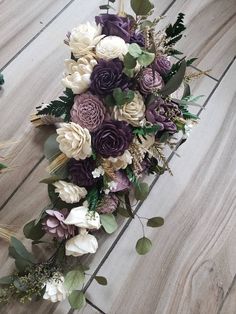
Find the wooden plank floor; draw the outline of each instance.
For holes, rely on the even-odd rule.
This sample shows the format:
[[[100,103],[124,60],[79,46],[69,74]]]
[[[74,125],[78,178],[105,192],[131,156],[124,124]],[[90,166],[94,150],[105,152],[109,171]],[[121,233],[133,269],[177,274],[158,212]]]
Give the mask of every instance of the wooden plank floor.
[[[222,121],[226,121],[231,127],[235,117],[235,112],[231,103],[235,90],[235,64],[228,70],[219,86],[217,81],[226,70],[235,53],[235,19],[236,5],[234,0],[201,1],[197,6],[190,0],[155,0],[157,14],[165,13],[167,22],[174,19],[179,10],[187,14],[186,19],[189,28],[184,46],[180,47],[187,55],[197,55],[201,58],[194,64],[202,69],[212,68],[211,78],[205,77],[194,85],[194,93],[209,96],[206,112],[202,113],[203,118],[187,144],[180,151],[183,159],[173,158],[171,164],[175,174],[173,178],[165,175],[157,182],[149,198],[141,208],[140,212],[155,211],[153,204],[158,204],[158,214],[166,216],[167,222],[163,229],[150,231],[150,237],[155,238],[153,252],[147,257],[136,256],[133,250],[134,235],[139,233],[138,225],[134,223],[125,231],[125,224],[121,222],[119,230],[111,237],[101,236],[99,240],[100,247],[97,255],[85,257],[91,264],[91,273],[102,267],[99,273],[109,276],[109,284],[107,288],[96,286],[93,282],[88,289],[89,297],[101,310],[100,312],[89,305],[81,313],[90,314],[102,312],[112,314],[116,313],[139,314],[187,313],[236,314],[235,287],[233,279],[235,274],[235,233],[232,229],[235,224],[235,218],[233,214],[233,158],[235,157],[233,149],[234,134],[233,130],[229,131]],[[29,122],[29,115],[38,103],[50,101],[61,93],[60,79],[63,71],[63,61],[68,55],[68,51],[62,43],[65,33],[77,24],[90,19],[97,13],[98,6],[105,1],[61,0],[56,1],[8,0],[0,0],[0,68],[4,67],[3,73],[7,82],[0,94],[1,124],[0,140],[15,139],[19,141],[16,145],[7,149],[5,153],[11,155],[11,164],[16,166],[13,171],[0,176],[0,224],[13,224],[21,237],[21,227],[29,220],[36,216],[40,209],[47,204],[46,186],[39,184],[37,180],[46,176],[42,148],[47,132],[33,129]],[[10,313],[64,314],[70,310],[66,302],[57,306],[43,302],[28,307],[15,305],[7,308],[4,313]],[[2,276],[13,265],[7,256],[7,243],[0,242],[1,248],[0,259],[2,266],[0,272]],[[197,181],[189,188],[188,184],[194,177]],[[217,144],[218,135],[221,139],[222,145]],[[221,208],[223,202],[232,205]],[[110,255],[108,254],[116,242],[117,244]],[[119,233],[125,233],[118,242]],[[226,178],[221,174],[226,168]],[[204,32],[198,31],[205,24]],[[203,131],[209,136],[202,138]],[[180,173],[186,163],[184,174]],[[196,232],[199,227],[203,235]],[[222,196],[219,192],[222,183]],[[221,195],[216,201],[213,197]],[[153,269],[153,273],[148,272],[149,268]],[[198,174],[204,174],[204,180]],[[216,157],[211,156],[214,150]]]

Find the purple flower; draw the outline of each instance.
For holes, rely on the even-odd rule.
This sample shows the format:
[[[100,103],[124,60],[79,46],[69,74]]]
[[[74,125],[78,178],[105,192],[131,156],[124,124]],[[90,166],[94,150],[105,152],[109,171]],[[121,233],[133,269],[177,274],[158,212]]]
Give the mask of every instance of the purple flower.
[[[94,159],[92,157],[82,160],[78,161],[72,158],[69,162],[68,167],[69,174],[72,182],[77,185],[83,187],[90,187],[94,185],[98,180],[98,178],[93,178],[92,172],[94,171],[96,167],[96,163]]]
[[[102,123],[105,117],[105,108],[101,100],[97,97],[93,95],[88,93],[89,94],[83,94],[76,96],[74,100],[74,104],[70,112],[71,116],[71,121],[76,123],[80,125],[81,127],[86,128],[90,131],[95,131]]]
[[[117,208],[119,201],[118,197],[114,194],[116,193],[109,193],[108,195],[104,195],[103,199],[102,200],[97,209],[98,212],[101,213],[113,213]]]
[[[122,155],[129,146],[132,141],[133,137],[131,128],[126,122],[120,121],[107,121],[102,125],[100,129],[95,132],[92,136],[92,147],[94,148],[95,152],[105,158],[112,157],[117,157]]]
[[[144,69],[139,79],[139,83],[140,91],[145,95],[146,95],[153,92],[155,90],[160,89],[163,87],[164,83],[162,79],[162,78],[158,72],[154,71],[150,68],[145,68],[147,69]]]
[[[58,238],[65,238],[65,239],[71,236],[74,236],[75,232],[75,227],[71,225],[65,225],[63,221],[65,220],[69,213],[68,209],[65,208],[59,211],[57,210],[46,210],[47,215],[42,225],[45,231],[53,235]]]
[[[95,17],[96,23],[102,25],[102,33],[108,36],[117,36],[122,38],[125,42],[129,43],[130,41],[130,31],[132,27],[132,24],[130,19],[126,17],[121,17],[114,14],[103,14]]]
[[[169,103],[165,102],[162,98],[159,97],[154,100],[148,107],[146,111],[146,117],[148,121],[154,124],[159,126],[159,131],[167,131],[172,134],[176,132],[177,128],[174,122],[173,123],[173,118],[174,118],[181,115],[180,111],[177,105],[173,103]]]
[[[156,59],[154,62],[154,70],[158,72],[159,74],[164,75],[164,76],[168,74],[172,66],[170,61],[169,61],[167,57],[163,56],[161,56],[157,58]]]
[[[143,32],[136,31],[132,33],[131,36],[130,41],[131,45],[133,43],[137,43],[139,46],[144,47],[145,45],[145,39],[143,34],[141,33]]]
[[[113,192],[117,192],[122,191],[129,188],[131,184],[126,174],[122,171],[118,171],[115,173],[115,177],[114,182],[116,183],[116,187],[111,190]]]
[[[123,64],[119,59],[115,59],[113,60],[107,61],[103,60],[99,60],[97,65],[95,66],[91,75],[91,82],[90,89],[94,94],[103,96],[108,95],[112,93],[114,89],[119,87],[122,89],[124,89],[128,87],[129,80],[127,76],[123,73]]]

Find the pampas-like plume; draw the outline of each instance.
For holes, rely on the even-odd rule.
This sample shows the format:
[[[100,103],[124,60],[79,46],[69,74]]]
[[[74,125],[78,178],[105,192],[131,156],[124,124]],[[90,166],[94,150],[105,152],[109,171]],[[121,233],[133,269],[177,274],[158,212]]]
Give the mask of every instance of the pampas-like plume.
[[[10,241],[11,237],[15,235],[15,233],[11,230],[5,227],[0,227],[0,238],[4,239],[5,240]]]
[[[47,168],[47,170],[49,173],[53,173],[63,167],[69,160],[69,158],[63,153],[62,153],[52,161]]]

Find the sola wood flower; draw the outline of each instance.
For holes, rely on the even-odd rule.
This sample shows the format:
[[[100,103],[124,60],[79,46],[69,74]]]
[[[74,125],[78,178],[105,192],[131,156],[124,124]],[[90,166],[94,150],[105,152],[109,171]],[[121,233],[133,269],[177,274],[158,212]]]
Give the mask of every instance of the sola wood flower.
[[[82,24],[75,28],[73,28],[69,37],[69,46],[73,54],[76,58],[89,54],[94,48],[100,40],[105,35],[101,35],[102,28],[101,25],[94,25],[88,22],[86,24]]]
[[[64,221],[68,214],[68,209],[63,209],[59,211],[57,210],[46,210],[47,215],[42,225],[43,225],[45,231],[59,238],[68,238],[69,236],[73,236],[75,232],[75,230],[74,226],[66,225]]]
[[[132,164],[132,156],[128,150],[126,150],[123,155],[119,156],[115,158],[113,157],[109,157],[108,159],[104,159],[106,163],[109,162],[109,166],[115,170],[125,169],[129,164]]]
[[[43,299],[49,300],[54,303],[56,302],[63,301],[67,296],[66,290],[64,284],[64,279],[63,275],[59,273],[55,273],[53,277],[48,280],[45,284],[46,288],[45,287],[45,292],[43,296]]]
[[[61,124],[61,127],[57,129],[57,135],[58,133],[57,142],[59,143],[59,147],[62,152],[69,158],[73,158],[77,160],[84,159],[90,156],[91,156],[92,152],[91,145],[91,137],[89,131],[85,128],[83,128],[79,125],[75,123],[71,122],[72,123],[65,123]]]
[[[62,84],[66,87],[72,89],[73,93],[76,94],[80,94],[84,92],[89,88],[90,84],[90,76],[92,72],[94,67],[97,63],[97,61],[92,57],[87,56],[77,60],[77,61],[70,59],[65,60],[66,70],[67,71],[65,76],[62,80]]]
[[[73,208],[70,212],[64,223],[68,225],[74,225],[81,228],[92,229],[99,229],[101,226],[100,221],[100,217],[98,213],[93,211],[89,211],[89,209],[88,208],[84,206],[80,206],[80,207]]]
[[[104,214],[109,213],[113,213],[117,208],[119,201],[118,197],[114,194],[116,193],[108,193],[110,194],[105,195],[98,206],[97,211],[100,213]]]
[[[160,89],[163,87],[164,83],[161,76],[160,75],[157,71],[153,71],[151,68],[148,68],[144,69],[140,76],[139,80],[139,84],[140,90],[145,95],[150,93],[150,94],[155,90]]]
[[[56,187],[55,192],[58,193],[60,198],[67,203],[77,203],[87,195],[87,193],[86,189],[75,185],[73,183],[69,183],[65,181],[60,180],[52,184]]]
[[[79,256],[90,253],[94,253],[97,251],[98,245],[97,239],[92,235],[87,233],[86,229],[80,229],[80,234],[72,238],[67,241],[65,247],[66,251],[66,255],[69,256],[71,255],[76,257]]]
[[[167,57],[165,56],[159,56],[154,62],[154,66],[155,72],[156,70],[159,74],[163,75],[167,75],[169,72],[171,68],[171,63]]]
[[[97,57],[105,60],[109,60],[113,59],[118,58],[122,61],[124,57],[128,52],[128,47],[124,40],[122,38],[115,36],[109,36],[104,38],[100,41],[96,47],[96,53]]]
[[[127,122],[136,127],[144,124],[145,118],[145,110],[146,108],[143,99],[142,95],[138,92],[136,92],[134,98],[131,102],[125,104],[121,107],[115,106],[114,109],[114,118],[121,121],[122,120]]]
[[[105,108],[101,100],[97,97],[93,95],[88,93],[89,94],[82,94],[75,97],[73,106],[70,113],[71,115],[71,121],[72,121],[80,125],[81,127],[86,128],[90,131],[95,131],[102,123],[104,119],[105,115]]]

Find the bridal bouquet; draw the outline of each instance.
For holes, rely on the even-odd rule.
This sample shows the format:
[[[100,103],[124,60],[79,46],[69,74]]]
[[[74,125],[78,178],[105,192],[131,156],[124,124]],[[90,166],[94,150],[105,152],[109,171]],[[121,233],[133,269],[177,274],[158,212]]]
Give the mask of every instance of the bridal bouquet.
[[[158,23],[163,17],[151,18],[153,6],[149,0],[130,0],[134,16],[125,14],[121,3],[119,14],[104,13],[95,17],[95,21],[79,25],[66,34],[65,42],[71,55],[65,62],[65,72],[62,83],[65,88],[64,95],[49,103],[41,105],[33,116],[32,121],[36,126],[54,125],[54,132],[45,143],[45,155],[49,161],[48,171],[51,175],[40,182],[48,184],[48,192],[51,204],[41,212],[38,218],[28,223],[24,228],[24,234],[35,245],[50,243],[51,257],[47,260],[36,259],[16,237],[11,237],[9,255],[15,259],[16,271],[11,275],[1,279],[0,302],[8,302],[12,299],[17,299],[21,302],[31,301],[40,298],[47,299],[53,302],[62,301],[67,297],[72,308],[79,309],[85,304],[85,296],[83,290],[88,268],[75,258],[87,254],[95,254],[98,248],[97,236],[98,232],[113,233],[118,228],[117,219],[119,215],[133,219],[137,216],[141,223],[143,235],[137,242],[136,249],[139,254],[145,254],[152,248],[151,240],[144,236],[144,223],[149,227],[160,227],[165,221],[160,217],[139,217],[133,209],[136,202],[143,201],[148,195],[148,185],[144,181],[145,176],[152,174],[160,175],[170,170],[164,152],[166,146],[174,147],[176,133],[182,132],[184,140],[197,117],[188,111],[188,107],[193,101],[189,85],[190,77],[186,73],[186,69],[195,59],[173,58],[182,53],[175,49],[175,44],[180,40],[185,29],[183,22],[184,15],[180,12],[175,23],[169,25],[164,29],[158,29]],[[99,276],[94,277],[98,284],[107,285],[106,278]],[[108,5],[101,6],[101,10],[108,10],[114,0],[110,0]]]

